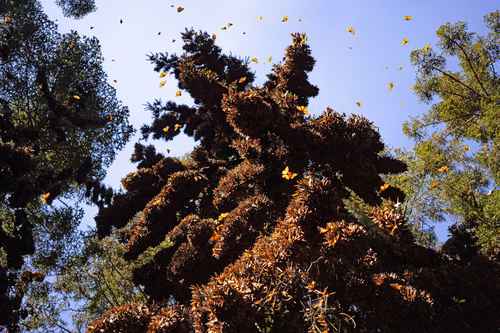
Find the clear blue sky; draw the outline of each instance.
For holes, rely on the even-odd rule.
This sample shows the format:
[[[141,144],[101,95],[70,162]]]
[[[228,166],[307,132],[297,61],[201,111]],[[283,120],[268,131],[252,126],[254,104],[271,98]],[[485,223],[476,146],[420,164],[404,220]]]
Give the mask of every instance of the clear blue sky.
[[[57,20],[61,32],[75,30],[84,35],[95,35],[101,42],[107,72],[110,80],[117,80],[116,88],[118,96],[131,110],[131,122],[137,130],[151,119],[143,104],[156,98],[190,101],[188,96],[175,98],[176,84],[171,78],[164,88],[160,88],[158,75],[146,60],[146,54],[159,51],[180,52],[179,34],[186,26],[217,34],[217,41],[224,51],[241,56],[257,56],[261,63],[252,65],[261,83],[271,66],[265,61],[271,55],[274,62],[280,60],[293,32],[306,32],[317,64],[309,80],[320,87],[320,94],[311,102],[310,109],[313,114],[319,114],[328,106],[345,113],[361,113],[373,121],[380,131],[385,143],[392,147],[410,147],[411,143],[402,135],[401,124],[411,116],[424,112],[429,107],[419,102],[411,90],[416,75],[409,62],[409,54],[412,49],[436,42],[435,31],[444,22],[466,21],[472,31],[484,32],[483,15],[499,8],[499,2],[494,0],[366,0],[362,1],[310,0],[255,0],[249,1],[220,0],[214,1],[196,0],[174,2],[161,0],[96,0],[98,10],[80,20],[65,19],[53,0],[41,0],[46,12],[52,20]],[[136,168],[129,161],[135,139],[120,153],[108,173],[106,183],[119,189],[121,177]],[[172,155],[181,155],[190,151],[194,142],[183,135],[170,143],[158,142],[159,150],[169,147]],[[442,225],[436,229],[441,240],[447,237],[446,226]],[[345,31],[348,26],[353,26],[356,31],[355,37]],[[225,32],[220,28],[229,22],[235,24]],[[96,209],[89,209],[86,219],[91,219]],[[185,8],[181,14],[174,9],[179,4]],[[396,85],[391,93],[387,87],[390,81]],[[284,14],[290,18],[287,23],[280,22]],[[412,21],[402,20],[405,15],[414,16]],[[400,46],[404,37],[409,39],[408,45]],[[361,109],[355,105],[358,100],[362,102]],[[264,16],[260,22],[257,16]]]

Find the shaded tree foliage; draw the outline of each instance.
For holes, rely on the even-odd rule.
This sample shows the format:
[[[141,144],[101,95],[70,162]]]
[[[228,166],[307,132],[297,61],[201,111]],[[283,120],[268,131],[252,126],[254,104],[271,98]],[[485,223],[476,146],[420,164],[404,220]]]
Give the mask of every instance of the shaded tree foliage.
[[[72,17],[78,19],[90,13],[95,11],[97,8],[94,0],[56,0],[57,5],[61,7],[65,16]]]
[[[42,11],[39,2],[32,0],[3,1],[0,10],[0,109],[0,245],[6,259],[0,270],[0,325],[10,326],[11,331],[15,331],[18,320],[26,315],[26,311],[19,308],[30,281],[43,278],[38,273],[21,273],[24,268],[24,256],[33,254],[37,251],[46,252],[46,259],[52,257],[53,264],[64,258],[58,250],[63,251],[63,245],[57,243],[73,233],[76,226],[74,217],[79,214],[77,207],[64,210],[64,198],[69,199],[72,193],[81,198],[85,193],[89,200],[99,205],[111,200],[112,191],[100,184],[106,169],[111,163],[117,151],[124,146],[132,132],[128,119],[129,111],[116,98],[114,89],[106,83],[106,76],[102,68],[102,57],[98,41],[94,38],[81,37],[75,32],[62,35],[57,32],[56,25],[50,21]],[[56,225],[48,225],[45,221],[51,221]],[[45,206],[54,203],[53,209]],[[51,232],[43,229],[50,228]]]
[[[59,268],[52,270],[44,281],[36,282],[28,290],[25,298],[28,311],[28,316],[22,323],[24,329],[34,332],[59,332],[64,329],[73,332],[83,332],[88,323],[102,315],[108,308],[123,305],[133,301],[138,302],[145,302],[146,298],[139,288],[135,287],[132,281],[132,273],[133,263],[126,262],[123,258],[124,245],[119,242],[119,234],[99,240],[95,237],[93,231],[81,234],[72,241],[70,251],[64,253],[70,254]]]
[[[347,116],[328,108],[318,118],[306,115],[309,98],[316,96],[319,90],[307,80],[314,63],[305,35],[295,33],[282,61],[275,65],[263,86],[253,85],[254,77],[245,60],[225,55],[208,34],[189,30],[182,34],[184,54],[179,55],[157,54],[150,56],[156,71],[171,72],[178,81],[179,88],[189,93],[195,101],[191,106],[157,100],[147,107],[153,114],[153,123],[142,128],[143,136],[169,140],[182,132],[199,141],[186,163],[160,155],[150,148],[138,145],[134,157],[141,167],[123,179],[124,194],[103,208],[96,219],[99,236],[104,237],[114,229],[127,225],[132,217],[137,216],[124,236],[126,259],[137,264],[132,277],[150,298],[147,303],[132,303],[113,308],[87,327],[89,332],[323,332],[329,331],[396,332],[493,331],[498,327],[499,289],[499,271],[497,265],[476,254],[466,261],[417,245],[396,202],[405,199],[401,191],[384,183],[381,175],[406,171],[404,163],[383,154],[384,144],[371,122],[358,115]],[[352,192],[373,208],[365,220],[356,219],[344,204]]]

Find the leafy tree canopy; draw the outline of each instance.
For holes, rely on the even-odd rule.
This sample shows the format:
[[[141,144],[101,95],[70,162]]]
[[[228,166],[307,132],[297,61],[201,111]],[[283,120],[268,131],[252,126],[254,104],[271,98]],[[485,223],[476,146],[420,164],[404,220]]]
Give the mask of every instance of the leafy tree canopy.
[[[445,246],[456,255],[470,256],[471,252],[479,251],[497,259],[500,252],[500,192],[498,186],[500,175],[499,151],[500,147],[500,124],[499,119],[500,79],[497,73],[499,57],[500,12],[496,11],[485,16],[485,22],[489,31],[484,37],[468,31],[465,22],[447,23],[437,30],[439,41],[436,50],[428,45],[412,52],[411,59],[417,70],[417,81],[414,87],[416,94],[431,106],[428,112],[404,124],[404,132],[416,142],[415,150],[404,155],[410,166],[410,172],[396,182],[408,193],[408,209],[413,220],[422,221],[426,220],[439,221],[452,217],[456,223],[451,227],[452,237]],[[457,248],[456,237],[470,240],[463,248]],[[458,64],[457,69],[452,71],[447,64],[450,59]]]
[[[64,210],[65,200],[86,197],[100,206],[111,199],[112,192],[100,185],[106,169],[111,163],[117,151],[123,147],[133,131],[128,122],[129,111],[116,98],[115,91],[108,83],[102,67],[102,56],[97,39],[78,36],[76,32],[65,34],[58,33],[56,27],[41,10],[40,4],[34,0],[2,1],[0,8],[0,101],[0,243],[5,264],[0,268],[0,309],[0,325],[15,325],[26,313],[19,310],[24,293],[30,281],[43,279],[41,275],[19,274],[23,268],[24,256],[39,250],[43,252],[54,251],[53,260],[37,258],[32,263],[43,271],[49,269],[40,264],[64,260],[64,255],[59,258],[55,241],[65,239],[65,235],[71,235],[76,228],[75,217],[79,215],[78,209]],[[54,203],[53,209],[45,206]],[[50,219],[54,224],[46,224]]]

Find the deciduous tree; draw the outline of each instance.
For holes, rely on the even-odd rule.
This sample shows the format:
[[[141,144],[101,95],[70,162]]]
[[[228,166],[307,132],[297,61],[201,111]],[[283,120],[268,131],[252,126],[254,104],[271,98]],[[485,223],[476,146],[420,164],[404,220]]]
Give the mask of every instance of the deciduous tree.
[[[410,166],[410,171],[397,181],[408,194],[407,210],[411,213],[410,218],[419,221],[429,221],[452,220],[451,237],[444,245],[449,254],[464,257],[471,257],[478,251],[498,260],[500,253],[500,192],[498,188],[500,173],[499,151],[500,147],[499,105],[500,97],[500,79],[497,73],[499,57],[500,12],[496,11],[485,16],[488,34],[482,36],[468,31],[465,22],[448,23],[440,27],[437,32],[439,43],[435,49],[428,45],[411,53],[412,61],[417,70],[417,81],[413,89],[419,97],[430,105],[429,111],[405,124],[404,132],[416,141],[414,150],[405,154]],[[457,69],[453,70],[446,66],[448,60],[458,63]]]

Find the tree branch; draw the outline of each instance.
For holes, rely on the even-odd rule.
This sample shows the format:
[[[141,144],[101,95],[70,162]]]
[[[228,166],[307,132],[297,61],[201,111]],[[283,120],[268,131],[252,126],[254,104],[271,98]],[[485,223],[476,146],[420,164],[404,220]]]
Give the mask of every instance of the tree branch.
[[[488,97],[490,96],[486,89],[485,88],[478,75],[474,68],[470,59],[467,53],[461,44],[453,40],[450,41],[453,43],[460,49],[464,56],[470,68],[473,73],[475,78],[479,84],[483,91]]]
[[[443,75],[456,82],[463,86],[472,91],[475,95],[481,96],[483,95],[479,93],[474,89],[468,85],[463,82],[452,75],[444,71],[439,68],[435,67],[433,67],[434,69]]]

